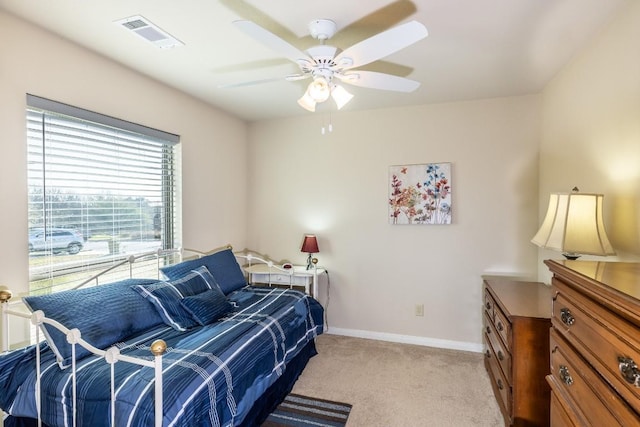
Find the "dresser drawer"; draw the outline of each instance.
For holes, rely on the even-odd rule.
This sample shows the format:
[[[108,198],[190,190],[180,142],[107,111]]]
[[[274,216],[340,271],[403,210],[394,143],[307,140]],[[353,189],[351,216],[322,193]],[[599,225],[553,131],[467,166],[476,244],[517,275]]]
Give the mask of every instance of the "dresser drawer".
[[[495,327],[497,334],[501,336],[505,346],[510,347],[512,344],[510,335],[511,333],[511,327],[507,315],[501,310],[500,306],[496,301],[487,287],[484,287],[484,302],[485,311],[491,320],[491,322]]]
[[[493,323],[494,317],[494,312],[495,302],[493,298],[485,286],[484,291],[484,306],[485,312],[491,320]]]
[[[552,330],[550,334],[551,364],[551,370],[550,381],[553,391],[564,398],[570,410],[578,420],[578,425],[607,426],[625,426],[638,425],[640,419],[615,392],[572,348],[556,331]],[[568,415],[556,414],[563,418]]]
[[[309,285],[312,281],[312,276],[305,276],[293,275],[282,273],[251,273],[251,283],[278,284],[285,285],[304,286]]]
[[[505,347],[496,330],[495,326],[487,316],[485,316],[485,338],[490,342],[496,358],[508,383],[512,385],[511,371],[511,355],[509,349]]]
[[[586,297],[582,296],[559,280],[553,280],[554,295],[552,323],[564,336],[572,342],[585,359],[597,369],[600,373],[635,410],[640,414],[640,371],[636,364],[640,363],[640,350],[638,342],[637,328]]]
[[[485,353],[485,366],[490,376],[491,382],[500,407],[505,417],[509,419],[511,416],[512,411],[511,402],[511,388],[497,360],[496,353],[485,334],[484,336],[486,352]]]
[[[565,409],[561,399],[558,394],[554,392],[555,393],[551,393],[550,411],[551,421],[551,425],[554,427],[574,427],[575,425],[571,418]]]
[[[550,308],[551,295],[549,287],[539,282],[524,282],[502,277],[488,276],[483,278],[483,307],[482,311],[483,339],[485,346],[485,366],[491,381],[494,394],[503,414],[506,426],[528,426],[545,427],[549,425],[550,389],[545,377],[549,374],[549,350]]]
[[[495,313],[495,318],[494,322],[496,330],[499,335],[502,339],[505,345],[510,348],[512,346],[511,335],[511,324],[508,320],[504,313],[496,306]]]

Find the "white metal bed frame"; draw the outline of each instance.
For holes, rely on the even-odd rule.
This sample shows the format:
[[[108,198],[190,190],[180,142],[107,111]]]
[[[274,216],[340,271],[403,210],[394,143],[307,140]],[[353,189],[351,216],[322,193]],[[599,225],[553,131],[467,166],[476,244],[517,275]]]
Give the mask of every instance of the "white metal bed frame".
[[[117,347],[113,346],[105,350],[97,348],[82,339],[80,331],[76,328],[70,329],[55,320],[46,317],[41,310],[29,313],[14,308],[19,305],[23,305],[22,300],[10,301],[13,293],[8,289],[0,287],[0,306],[2,322],[2,334],[0,351],[5,352],[9,350],[9,320],[10,316],[28,319],[32,325],[36,326],[36,343],[41,341],[41,326],[50,325],[64,333],[71,348],[72,358],[71,370],[72,376],[72,413],[73,427],[77,426],[76,399],[76,346],[79,345],[93,354],[103,358],[105,362],[111,365],[111,418],[113,427],[115,420],[115,395],[114,364],[119,361],[155,368],[155,374],[154,407],[155,427],[162,427],[163,409],[162,357],[166,350],[166,343],[162,340],[155,340],[150,347],[150,351],[154,357],[150,360],[122,355]],[[138,255],[133,255],[90,277],[73,289],[77,289],[92,284],[96,286],[100,285],[99,280],[102,275],[128,264],[129,268],[129,278],[133,277],[133,265],[136,261],[145,260],[155,257],[157,261],[158,271],[158,277],[160,274],[161,260],[171,255],[178,256],[179,261],[184,260],[184,252],[193,253],[193,257],[201,257],[222,249],[232,248],[228,245],[220,249],[208,252],[189,249],[163,249]],[[292,277],[294,273],[293,268],[286,269],[274,264],[274,262],[245,249],[244,251],[234,254],[236,258],[245,260],[248,267],[255,263],[264,263],[268,268],[269,274],[286,274]],[[40,347],[36,346],[36,408],[38,416],[38,426],[42,426],[40,383],[41,379],[40,364]],[[313,272],[314,284],[317,279],[317,273]],[[0,427],[5,415],[0,414]]]

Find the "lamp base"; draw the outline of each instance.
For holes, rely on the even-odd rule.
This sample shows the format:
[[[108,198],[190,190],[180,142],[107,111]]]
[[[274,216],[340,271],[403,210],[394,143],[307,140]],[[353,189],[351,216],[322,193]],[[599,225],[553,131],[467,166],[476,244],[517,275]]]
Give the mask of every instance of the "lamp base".
[[[310,270],[314,268],[314,265],[312,259],[312,254],[310,253],[308,254],[306,270]]]

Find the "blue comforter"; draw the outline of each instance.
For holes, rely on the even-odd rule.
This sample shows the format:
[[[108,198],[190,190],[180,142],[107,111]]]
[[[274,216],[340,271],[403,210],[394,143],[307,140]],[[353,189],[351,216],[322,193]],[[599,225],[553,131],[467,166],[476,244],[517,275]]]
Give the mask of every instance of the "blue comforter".
[[[229,295],[238,307],[219,322],[181,332],[166,326],[160,326],[117,345],[123,354],[152,359],[148,348],[151,342],[160,337],[167,342],[168,350],[163,357],[164,405],[163,426],[232,426],[241,423],[257,398],[282,375],[288,362],[309,342],[323,331],[323,309],[316,300],[297,291],[247,287]],[[154,369],[118,361],[114,366],[116,381],[116,426],[141,426],[154,425]],[[35,345],[0,355],[0,408],[14,416],[36,417],[35,391]],[[77,418],[79,426],[111,426],[110,403],[110,366],[101,358],[89,356],[77,362]],[[42,420],[49,426],[72,426],[72,400],[71,369],[59,369],[54,356],[45,343],[41,343],[42,353]]]

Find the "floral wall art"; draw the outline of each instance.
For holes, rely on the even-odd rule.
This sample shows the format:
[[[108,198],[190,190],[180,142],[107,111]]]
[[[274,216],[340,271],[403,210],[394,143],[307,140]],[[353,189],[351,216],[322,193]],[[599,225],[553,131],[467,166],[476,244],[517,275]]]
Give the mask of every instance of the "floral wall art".
[[[390,166],[389,201],[389,223],[394,224],[451,224],[451,163],[427,163],[429,164],[412,165]]]

